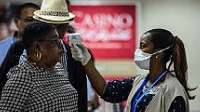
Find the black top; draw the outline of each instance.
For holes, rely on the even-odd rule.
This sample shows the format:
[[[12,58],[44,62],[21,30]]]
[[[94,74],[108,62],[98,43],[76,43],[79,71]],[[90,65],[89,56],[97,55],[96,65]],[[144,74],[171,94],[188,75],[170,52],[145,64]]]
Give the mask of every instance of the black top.
[[[68,58],[67,63],[68,61],[68,66],[67,71],[68,69],[69,78],[70,82],[77,91],[78,93],[78,111],[81,112],[87,112],[87,87],[86,74],[82,65],[80,62],[74,60],[72,57],[71,51],[68,44],[65,44],[65,46],[67,50],[67,54]],[[23,44],[21,40],[14,42],[11,46],[0,68],[0,91],[2,91],[2,89],[8,79],[7,79],[6,75],[10,69],[11,67],[15,66],[19,63],[19,59],[22,54],[24,50],[24,48]]]

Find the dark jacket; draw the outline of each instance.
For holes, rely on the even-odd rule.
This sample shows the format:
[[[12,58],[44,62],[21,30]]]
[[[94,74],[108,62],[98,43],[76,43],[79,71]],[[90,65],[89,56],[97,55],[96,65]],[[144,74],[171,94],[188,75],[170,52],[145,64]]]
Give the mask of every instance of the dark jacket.
[[[81,112],[87,112],[87,87],[86,74],[82,65],[80,62],[74,60],[72,57],[71,51],[68,44],[65,44],[66,50],[67,48],[68,64],[68,68],[69,78],[70,82],[73,86],[78,92],[78,111]],[[24,50],[24,47],[21,40],[14,42],[11,46],[0,68],[0,92],[1,92],[3,87],[8,79],[7,79],[6,75],[10,69],[11,67],[15,66],[19,63],[19,59],[22,54]]]

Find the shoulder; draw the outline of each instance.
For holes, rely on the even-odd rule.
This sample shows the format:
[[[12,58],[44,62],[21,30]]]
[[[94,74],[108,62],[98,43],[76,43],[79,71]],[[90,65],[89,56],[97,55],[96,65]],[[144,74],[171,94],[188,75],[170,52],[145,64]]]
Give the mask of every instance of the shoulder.
[[[169,73],[168,73],[166,77],[166,79],[164,83],[166,83],[167,86],[171,88],[182,88],[182,85],[181,84],[175,76]]]
[[[17,40],[19,41],[16,41],[13,43],[11,45],[8,53],[11,55],[12,54],[16,56],[21,55],[24,49],[24,46],[21,40]]]
[[[10,43],[9,44],[14,41],[13,37],[11,36],[12,37],[8,37],[0,41],[0,44],[6,43]]]
[[[12,37],[9,37],[1,41],[0,40],[0,45],[1,51],[0,49],[1,55],[5,55],[13,42],[14,41]]]
[[[10,70],[7,74],[8,81],[9,80],[21,80],[22,81],[27,80],[31,80],[31,76],[32,78],[31,74],[32,74],[30,70],[29,70],[24,67],[22,67],[18,65],[16,66],[15,66],[12,68]]]
[[[186,96],[186,92],[184,88],[181,84],[176,77],[169,73],[168,73],[164,82],[163,87],[165,91],[165,92],[167,95],[171,95],[180,96],[178,95],[182,96]]]
[[[13,42],[10,47],[9,52],[16,52],[14,53],[20,52],[24,50],[24,46],[22,42],[22,40],[18,40],[18,41]]]
[[[145,79],[147,76],[147,74],[143,75],[139,74],[140,75],[136,75],[134,80],[134,84],[136,84],[140,82],[141,81],[145,80]]]
[[[19,41],[15,41],[14,44],[13,42],[11,46],[18,47],[23,47],[23,45],[22,40],[17,40]]]

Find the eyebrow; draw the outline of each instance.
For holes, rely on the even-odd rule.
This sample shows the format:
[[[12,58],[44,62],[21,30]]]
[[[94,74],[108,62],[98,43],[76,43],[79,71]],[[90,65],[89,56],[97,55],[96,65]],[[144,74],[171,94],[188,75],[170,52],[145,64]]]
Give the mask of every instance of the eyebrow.
[[[31,16],[28,16],[23,19],[35,19]]]
[[[144,41],[140,41],[140,44],[146,44],[148,43]]]

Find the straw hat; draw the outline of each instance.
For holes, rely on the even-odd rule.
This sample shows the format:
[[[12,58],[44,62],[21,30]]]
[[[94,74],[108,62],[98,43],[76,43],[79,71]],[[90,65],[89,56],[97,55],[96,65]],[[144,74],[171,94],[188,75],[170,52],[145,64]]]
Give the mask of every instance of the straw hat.
[[[72,22],[74,18],[76,16],[68,11],[68,7],[65,0],[43,0],[41,7],[41,9],[34,12],[34,14],[33,18],[40,21],[48,23],[52,23],[56,24],[67,23]]]

